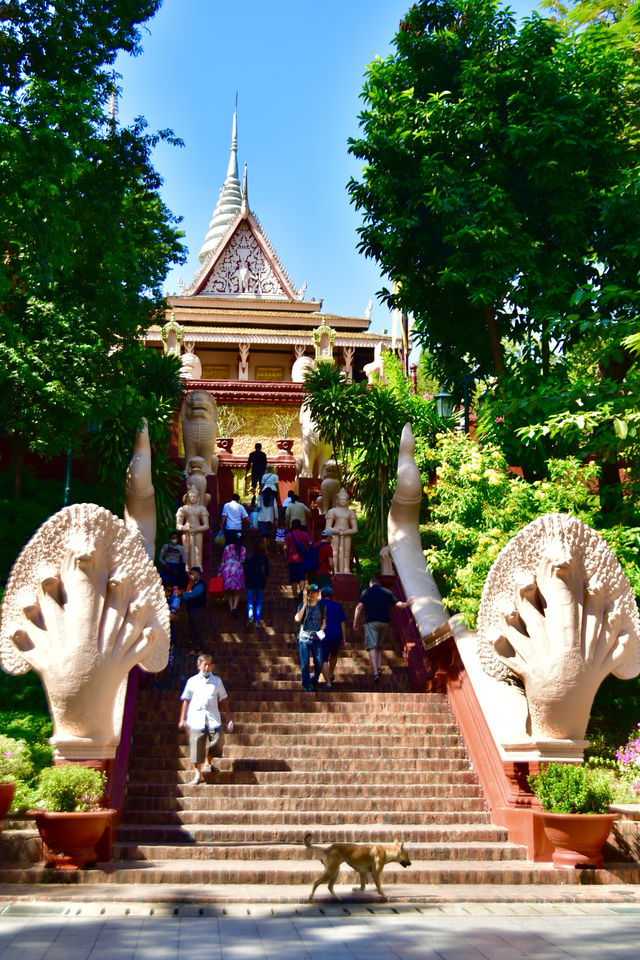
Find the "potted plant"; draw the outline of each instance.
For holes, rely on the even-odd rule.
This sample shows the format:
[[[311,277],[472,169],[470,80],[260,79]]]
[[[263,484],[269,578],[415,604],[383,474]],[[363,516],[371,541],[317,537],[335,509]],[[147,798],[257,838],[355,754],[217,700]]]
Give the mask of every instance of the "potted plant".
[[[98,770],[72,763],[59,766],[46,768],[41,772],[35,796],[36,805],[35,820],[44,844],[46,865],[65,870],[81,868],[97,859],[96,847],[108,827],[115,811],[102,807],[106,776]]]
[[[246,424],[246,420],[239,415],[230,407],[221,405],[218,409],[217,424],[218,436],[216,441],[218,448],[222,451],[230,454],[232,452],[233,440],[234,435]]]
[[[297,418],[296,412],[288,414],[275,414],[272,419],[273,428],[276,438],[276,444],[278,449],[288,454],[292,451],[294,440],[288,437],[288,433],[291,427]]]
[[[34,776],[34,770],[30,748],[24,740],[17,740],[0,734],[0,821],[5,818],[13,801],[16,788],[16,781],[28,781]]]
[[[555,762],[543,765],[537,775],[528,778],[531,788],[540,801],[542,823],[547,837],[554,848],[552,859],[555,866],[569,869],[577,867],[599,868],[603,862],[602,850],[617,815],[607,812],[612,799],[612,786],[605,772],[586,766]]]

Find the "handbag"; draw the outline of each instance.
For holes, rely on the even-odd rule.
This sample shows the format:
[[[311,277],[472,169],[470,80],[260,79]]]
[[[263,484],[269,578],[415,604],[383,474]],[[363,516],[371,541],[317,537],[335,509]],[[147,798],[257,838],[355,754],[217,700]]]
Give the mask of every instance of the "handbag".
[[[208,591],[210,596],[214,598],[224,598],[224,580],[222,576],[210,576]]]
[[[223,533],[219,532],[216,536],[214,540],[215,545],[217,546],[221,546],[225,544],[225,537]]]

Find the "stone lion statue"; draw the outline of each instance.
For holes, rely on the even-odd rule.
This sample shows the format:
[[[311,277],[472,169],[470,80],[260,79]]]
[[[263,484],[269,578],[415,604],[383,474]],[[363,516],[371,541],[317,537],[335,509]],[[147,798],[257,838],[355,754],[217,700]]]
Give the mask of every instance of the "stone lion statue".
[[[215,400],[208,392],[201,390],[195,390],[187,393],[181,409],[181,419],[186,465],[194,457],[200,457],[204,459],[206,476],[214,472],[214,457],[217,433],[217,406]]]

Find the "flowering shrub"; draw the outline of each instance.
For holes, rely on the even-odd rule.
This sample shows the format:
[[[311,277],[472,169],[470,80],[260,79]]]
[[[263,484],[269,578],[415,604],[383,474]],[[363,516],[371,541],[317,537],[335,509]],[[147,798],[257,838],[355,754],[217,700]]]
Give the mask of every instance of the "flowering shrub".
[[[510,472],[503,453],[493,444],[478,445],[463,434],[450,432],[437,437],[437,449],[440,459],[435,486],[428,489],[431,522],[423,528],[426,563],[440,583],[445,604],[451,612],[461,612],[469,626],[474,625],[486,576],[499,552],[520,529],[537,517],[549,512],[564,512],[572,514],[592,525],[599,502],[591,490],[598,471],[592,463],[584,465],[574,459],[549,462],[549,479],[530,483]]]
[[[640,796],[640,731],[640,723],[638,723],[636,731],[632,732],[626,745],[619,747],[616,753],[616,757],[620,778],[628,788],[631,793]]]
[[[26,781],[32,778],[34,771],[29,745],[23,740],[16,740],[0,734],[0,782]]]
[[[62,766],[46,768],[41,772],[36,792],[33,799],[36,806],[41,809],[53,812],[83,812],[100,809],[106,779],[104,774],[94,769],[74,764],[66,764]]]

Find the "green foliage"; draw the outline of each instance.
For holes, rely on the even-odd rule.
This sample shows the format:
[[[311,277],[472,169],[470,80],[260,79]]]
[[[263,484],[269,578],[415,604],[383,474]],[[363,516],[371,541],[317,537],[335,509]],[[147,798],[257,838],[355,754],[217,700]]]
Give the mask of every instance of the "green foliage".
[[[491,444],[478,444],[458,432],[438,437],[437,448],[441,463],[437,472],[437,484],[427,490],[431,521],[422,528],[426,561],[441,586],[445,605],[453,612],[461,612],[469,625],[474,625],[486,576],[499,552],[519,530],[537,517],[550,512],[570,513],[596,529],[601,526],[598,499],[592,491],[599,471],[593,463],[584,464],[573,458],[548,461],[548,479],[531,483],[510,473],[502,450]],[[640,588],[640,569],[637,530],[614,525],[597,531],[608,541],[634,586]]]
[[[574,814],[578,813],[589,814],[599,814],[606,813],[612,801],[612,790],[610,781],[602,771],[585,766],[577,766],[561,763],[548,763],[543,766],[537,775],[528,777],[528,781],[535,795],[539,797],[544,812]]]
[[[28,744],[23,740],[17,740],[5,735],[0,735],[0,782],[5,783],[20,780],[28,781],[33,777],[34,769]]]
[[[39,478],[27,471],[22,473],[22,499],[19,503],[15,501],[13,493],[14,478],[12,470],[0,474],[0,581],[4,582],[17,555],[39,526],[50,516],[62,507],[64,495],[63,482]],[[70,502],[91,502],[121,513],[122,504],[114,504],[108,489],[95,485],[88,485],[72,476]],[[132,445],[130,440],[129,453],[130,458]]]
[[[517,30],[514,13],[492,0],[422,0],[412,6],[394,39],[395,53],[367,67],[359,138],[350,140],[350,151],[365,163],[360,179],[349,182],[350,199],[363,214],[359,248],[377,261],[394,282],[396,292],[382,291],[383,300],[414,315],[414,332],[439,362],[441,374],[455,381],[461,356],[469,355],[477,373],[503,375],[502,336],[537,348],[543,361],[552,343],[579,339],[581,323],[593,317],[603,327],[636,309],[640,296],[636,279],[640,255],[631,238],[638,234],[637,161],[638,102],[632,91],[638,69],[616,45],[608,44],[606,27],[594,26],[573,37],[535,14]]]
[[[361,175],[348,183],[351,200],[363,214],[359,249],[376,260],[394,283],[379,294],[388,304],[414,315],[414,335],[430,354],[432,371],[459,399],[465,385],[481,378],[488,384],[482,423],[485,439],[501,444],[511,464],[521,465],[528,479],[543,479],[547,460],[571,454],[596,455],[602,466],[600,484],[603,509],[614,515],[624,507],[615,462],[623,455],[634,477],[640,473],[638,364],[629,353],[640,310],[640,196],[638,144],[640,59],[616,41],[616,25],[626,21],[637,47],[638,5],[622,2],[601,10],[592,4],[576,4],[591,25],[575,31],[534,14],[517,29],[514,13],[492,0],[423,0],[412,5],[395,38],[393,55],[373,62],[366,72],[359,136],[350,141],[350,151],[364,163]]]
[[[0,74],[0,410],[4,429],[13,439],[17,466],[25,447],[46,454],[79,448],[90,422],[126,416],[137,397],[137,386],[146,356],[141,334],[165,313],[161,288],[169,266],[185,258],[176,222],[159,197],[160,180],[151,163],[151,154],[160,141],[177,143],[169,131],[149,135],[141,118],[126,129],[109,120],[106,107],[114,88],[113,64],[120,51],[138,49],[139,25],[157,10],[160,0],[70,0],[63,4],[27,0],[5,6],[0,24],[0,42],[3,52]]]
[[[117,404],[117,415],[109,415],[97,424],[97,430],[88,442],[83,453],[95,463],[97,475],[101,482],[111,487],[113,494],[112,512],[122,515],[126,469],[131,457],[136,433],[143,418],[147,420],[151,453],[151,466],[159,528],[172,529],[175,521],[175,502],[180,480],[180,472],[169,456],[171,431],[182,393],[180,382],[180,360],[177,356],[163,354],[149,349],[142,354],[136,387],[124,383],[120,384],[121,400]]]
[[[330,443],[343,473],[343,481],[351,486],[365,513],[366,521],[364,528],[368,539],[380,546],[384,541],[386,515],[394,487],[401,431],[406,422],[412,422],[421,465],[427,474],[435,462],[430,457],[430,450],[437,431],[443,426],[437,415],[434,402],[415,395],[396,358],[387,357],[384,364],[385,382],[379,381],[370,386],[363,382],[350,384],[341,371],[329,364],[320,364],[305,375],[305,397],[320,435]]]
[[[106,781],[105,775],[99,771],[75,764],[68,764],[60,766],[46,768],[41,773],[33,799],[38,808],[53,812],[83,812],[100,809]]]

